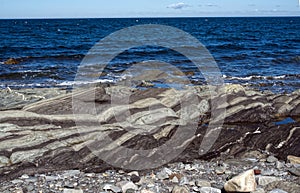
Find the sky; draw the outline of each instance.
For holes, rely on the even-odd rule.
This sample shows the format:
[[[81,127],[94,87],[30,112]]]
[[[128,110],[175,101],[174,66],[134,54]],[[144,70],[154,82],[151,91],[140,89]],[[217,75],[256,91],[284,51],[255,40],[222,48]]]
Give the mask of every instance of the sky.
[[[172,0],[0,0],[0,18],[81,18],[134,17],[194,17],[227,16],[300,16],[300,0],[178,0],[180,1]]]

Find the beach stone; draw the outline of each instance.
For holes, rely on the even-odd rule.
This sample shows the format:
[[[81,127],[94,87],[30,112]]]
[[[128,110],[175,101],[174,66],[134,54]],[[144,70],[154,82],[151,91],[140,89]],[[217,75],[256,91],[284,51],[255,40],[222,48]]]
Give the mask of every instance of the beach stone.
[[[28,179],[30,177],[26,174],[24,174],[19,178],[24,179]]]
[[[153,191],[144,189],[140,191],[142,192],[140,193],[155,193]]]
[[[57,176],[45,176],[45,180],[48,181],[54,181],[59,179],[59,177]]]
[[[68,170],[64,172],[63,175],[65,178],[78,175],[80,174],[80,170]]]
[[[269,192],[270,193],[289,193],[285,191],[280,189],[275,189]]]
[[[200,193],[221,193],[221,190],[216,188],[210,187],[202,187],[199,189]]]
[[[23,193],[24,192],[22,188],[18,188],[12,193]]]
[[[158,172],[156,176],[157,176],[157,178],[161,180],[168,179],[169,177],[172,173],[172,171],[171,170],[167,168],[163,168],[160,172]]]
[[[65,188],[63,191],[63,193],[83,193],[83,190],[79,189],[69,189]]]
[[[177,186],[177,185],[173,187],[172,192],[173,193],[190,193],[189,189],[185,186]]]
[[[252,193],[265,193],[265,190],[262,188],[257,188],[256,190],[251,192]]]
[[[270,176],[260,176],[258,179],[258,184],[262,186],[266,186],[268,184],[272,182],[279,181],[282,179],[276,177]]]
[[[139,172],[137,171],[131,171],[133,172],[129,172],[127,175],[131,176],[134,175],[139,176]],[[119,171],[120,175],[123,171]],[[120,174],[120,172],[121,172],[121,173]]]
[[[137,175],[134,174],[130,176],[130,180],[135,183],[138,183],[139,182],[141,178]]]
[[[290,163],[295,164],[300,164],[300,157],[296,157],[296,156],[289,155],[288,157],[287,155],[287,159]]]
[[[263,188],[267,191],[270,191],[275,189],[279,189],[285,191],[289,193],[299,193],[300,187],[300,185],[292,182],[280,181],[274,181],[276,182],[272,182]]]
[[[171,182],[175,183],[179,183],[179,178],[178,180],[177,176],[174,176],[171,180]]]
[[[117,186],[110,184],[105,184],[103,188],[103,190],[108,191],[106,190],[110,190],[116,193],[121,192],[122,192],[122,189]]]
[[[284,162],[278,161],[276,163],[276,168],[279,170],[283,168],[284,168],[285,164]]]
[[[215,172],[217,175],[221,175],[225,173],[226,169],[225,167],[217,167],[215,170]]]
[[[189,183],[189,181],[187,177],[185,176],[184,176],[180,179],[180,183],[179,181],[180,185],[188,185]]]
[[[196,186],[201,187],[211,187],[211,183],[209,181],[205,180],[197,180],[196,182]]]
[[[13,184],[19,184],[23,182],[24,181],[19,179],[15,179],[11,181]]]
[[[277,158],[273,156],[269,156],[266,161],[269,163],[273,163],[279,160]]]
[[[134,190],[138,190],[138,188],[134,183],[129,181],[129,182],[124,183],[121,187],[123,193],[126,193],[127,191]]]
[[[299,178],[300,174],[300,169],[298,168],[291,168],[287,170],[289,171],[288,172],[295,176],[298,176]]]
[[[254,171],[253,170],[249,170],[239,175],[234,177],[225,183],[224,188],[227,192],[250,192],[256,190],[256,186],[257,186],[255,178]]]
[[[269,170],[270,169],[265,169],[261,171],[261,175],[266,176],[270,176],[274,175],[275,171],[271,169]]]

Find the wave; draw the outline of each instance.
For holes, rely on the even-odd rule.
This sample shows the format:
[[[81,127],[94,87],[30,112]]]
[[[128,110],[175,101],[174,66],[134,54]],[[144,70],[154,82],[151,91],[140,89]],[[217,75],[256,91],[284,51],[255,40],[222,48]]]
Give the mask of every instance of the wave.
[[[229,76],[223,75],[223,78],[229,80],[279,80],[294,79],[298,79],[300,78],[300,74],[287,74],[289,75],[272,76],[259,76],[255,75],[243,77]]]
[[[75,85],[77,86],[90,84],[103,83],[113,83],[116,81],[109,79],[97,79],[99,80],[87,81],[65,81],[61,83],[58,84],[58,86],[75,86]]]
[[[300,64],[300,56],[291,56],[293,57],[281,58],[276,58],[271,61],[275,63],[278,64],[284,64],[295,63]]]

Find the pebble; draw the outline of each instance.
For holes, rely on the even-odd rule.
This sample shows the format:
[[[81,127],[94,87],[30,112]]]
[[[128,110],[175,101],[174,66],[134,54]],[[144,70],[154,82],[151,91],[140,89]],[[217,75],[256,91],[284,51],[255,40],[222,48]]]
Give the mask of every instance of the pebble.
[[[226,169],[225,167],[217,167],[215,170],[215,172],[217,175],[221,175],[225,173]]]
[[[17,189],[12,193],[23,193],[23,189],[21,188],[19,188]]]
[[[185,186],[177,186],[177,185],[173,187],[172,192],[173,193],[190,193],[189,189]]]
[[[131,175],[139,176],[139,175],[138,171],[133,171],[129,173],[126,175],[133,176]]]
[[[278,161],[278,159],[277,158],[273,156],[269,156],[266,161],[269,163],[274,163]]]
[[[144,189],[140,191],[142,192],[140,193],[155,193],[149,190]]]
[[[276,164],[276,168],[279,170],[283,168],[284,168],[285,163],[280,161],[277,161]]]
[[[116,193],[122,192],[122,189],[117,186],[115,186],[111,184],[105,184],[103,188],[103,190],[108,191],[106,190],[110,190]]]
[[[137,175],[134,174],[130,176],[130,180],[135,183],[138,183],[139,182],[141,178]]]
[[[26,174],[24,174],[19,178],[24,179],[28,179],[30,177]]]
[[[161,180],[168,179],[171,174],[173,173],[170,169],[166,168],[163,168],[160,172],[158,172],[156,176],[157,176],[157,178]]]
[[[179,178],[178,180],[177,176],[174,176],[171,180],[171,182],[175,183],[179,183]]]
[[[79,189],[65,189],[64,188],[63,193],[83,193],[83,190]]]
[[[127,181],[129,182],[125,182],[121,187],[123,193],[125,193],[132,190],[138,190],[137,184],[136,186],[133,182]]]
[[[252,193],[265,193],[264,189],[262,188],[257,188],[256,190],[251,192]]]
[[[188,185],[189,183],[189,181],[187,177],[185,176],[183,176],[180,180],[179,184],[182,185]]]
[[[200,190],[200,193],[221,193],[221,190],[216,188],[208,187],[202,187],[198,190]]]
[[[280,189],[275,189],[273,190],[272,190],[268,193],[289,193],[285,191]]]
[[[197,186],[200,187],[211,187],[211,183],[209,181],[203,180],[197,180],[196,183]]]

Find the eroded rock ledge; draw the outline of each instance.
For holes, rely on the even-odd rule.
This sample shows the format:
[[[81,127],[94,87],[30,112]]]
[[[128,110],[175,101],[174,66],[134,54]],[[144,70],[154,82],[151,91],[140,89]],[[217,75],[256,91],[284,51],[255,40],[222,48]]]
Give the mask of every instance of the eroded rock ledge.
[[[300,156],[300,93],[282,94],[263,93],[247,89],[239,85],[228,85],[223,89],[204,86],[194,87],[182,90],[159,88],[149,88],[145,90],[140,90],[119,86],[78,89],[70,93],[59,89],[50,91],[46,89],[42,91],[38,89],[24,91],[1,90],[2,101],[0,115],[0,179],[14,178],[23,174],[31,174],[42,172],[71,169],[77,169],[96,172],[119,166],[142,165],[146,168],[154,167],[150,161],[154,158],[162,162],[175,161],[187,162],[197,159],[210,159],[218,157],[237,157],[251,150],[268,151],[280,158],[285,160],[288,155]],[[135,150],[147,150],[142,160],[129,152],[124,152],[124,148]],[[211,140],[212,144],[208,151],[201,152],[202,142]],[[182,152],[170,160],[166,158],[169,152],[175,154]],[[104,162],[102,158],[115,161],[115,165]],[[168,146],[165,150],[156,154],[157,149],[164,146]],[[128,160],[128,155],[133,157]],[[16,100],[9,97],[14,96]]]

